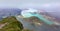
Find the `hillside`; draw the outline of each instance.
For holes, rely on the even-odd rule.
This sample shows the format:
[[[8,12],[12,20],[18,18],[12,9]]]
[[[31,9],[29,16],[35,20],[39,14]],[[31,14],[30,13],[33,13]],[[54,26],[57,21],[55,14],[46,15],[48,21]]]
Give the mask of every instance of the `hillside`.
[[[22,23],[18,21],[17,20],[14,16],[12,16],[10,17],[5,18],[1,21],[0,22],[0,31],[22,31],[23,27]]]

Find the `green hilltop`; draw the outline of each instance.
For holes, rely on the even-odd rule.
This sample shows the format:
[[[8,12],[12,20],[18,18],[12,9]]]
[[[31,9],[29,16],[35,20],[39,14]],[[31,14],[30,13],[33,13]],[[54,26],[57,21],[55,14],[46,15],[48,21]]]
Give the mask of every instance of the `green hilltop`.
[[[5,18],[4,19],[0,21],[0,31],[22,31],[23,29],[23,24],[17,20],[14,16],[9,17]]]

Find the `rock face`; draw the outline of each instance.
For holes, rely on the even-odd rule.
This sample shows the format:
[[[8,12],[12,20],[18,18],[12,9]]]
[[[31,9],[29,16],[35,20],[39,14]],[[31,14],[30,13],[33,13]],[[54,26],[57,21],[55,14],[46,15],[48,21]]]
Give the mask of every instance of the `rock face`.
[[[17,20],[14,16],[12,16],[10,17],[5,18],[1,21],[0,22],[0,31],[22,31],[23,27],[22,23],[18,21]]]

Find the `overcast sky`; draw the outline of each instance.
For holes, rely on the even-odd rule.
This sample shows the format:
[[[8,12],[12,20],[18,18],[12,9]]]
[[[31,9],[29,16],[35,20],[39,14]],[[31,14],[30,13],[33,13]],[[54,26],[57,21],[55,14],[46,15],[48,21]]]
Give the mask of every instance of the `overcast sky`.
[[[54,4],[59,3],[60,4],[59,2],[60,2],[60,0],[0,0],[0,7],[16,7],[20,8],[31,7],[44,7],[42,6],[48,7],[52,4]],[[44,6],[44,4],[45,4],[45,5]]]
[[[55,11],[56,13],[52,14],[52,15],[55,15],[58,14],[60,16],[59,14],[60,13],[60,0],[0,0],[0,8],[2,8],[2,7],[16,7],[16,8],[44,8],[45,10],[50,12],[50,11]],[[59,12],[59,13],[58,12]]]

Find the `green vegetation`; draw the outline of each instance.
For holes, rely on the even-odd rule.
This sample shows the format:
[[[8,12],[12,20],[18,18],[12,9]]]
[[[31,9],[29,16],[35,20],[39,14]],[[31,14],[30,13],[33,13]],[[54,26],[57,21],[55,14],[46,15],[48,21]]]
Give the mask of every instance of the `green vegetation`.
[[[23,28],[23,24],[17,20],[14,16],[9,17],[5,18],[2,20],[0,20],[0,31],[32,31],[34,30],[24,29]],[[41,24],[43,24],[42,20],[41,22],[40,19],[37,19],[39,18],[32,16],[34,17],[27,18],[23,18],[24,20],[30,22],[34,25],[41,26]],[[2,26],[1,27],[1,25],[2,25]]]
[[[17,21],[17,19],[13,16],[5,18],[1,21],[0,22],[0,31],[22,31],[23,30],[23,26],[21,22]],[[2,25],[2,26],[1,27],[1,25]]]

